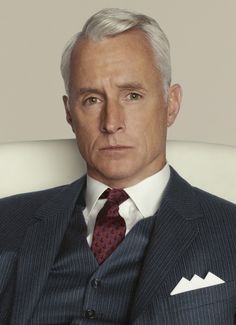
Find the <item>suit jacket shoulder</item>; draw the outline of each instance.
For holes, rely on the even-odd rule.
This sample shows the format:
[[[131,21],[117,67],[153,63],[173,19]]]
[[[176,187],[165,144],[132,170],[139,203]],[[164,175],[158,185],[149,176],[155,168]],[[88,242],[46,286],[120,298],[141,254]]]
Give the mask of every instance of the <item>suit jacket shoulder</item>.
[[[235,204],[224,199],[209,193],[197,188],[194,188],[195,193],[202,210],[204,213],[211,217],[213,217],[215,222],[219,222],[223,220],[224,220],[224,223],[229,222],[230,222],[231,226],[232,226],[236,227],[236,204]]]
[[[50,210],[57,206],[62,209],[68,202],[68,197],[75,201],[79,194],[80,185],[84,183],[84,177],[68,185],[65,185],[45,190],[27,193],[19,194],[0,199],[0,249],[4,247],[5,248],[11,249],[19,247],[21,241],[28,227],[34,223],[37,219],[38,211],[44,210],[45,218]],[[78,188],[78,192],[74,189]]]
[[[193,186],[185,180],[171,167],[171,177],[166,190],[166,196],[163,197],[166,199],[183,214],[187,211],[192,212],[192,218],[198,217],[200,215],[208,216],[209,218],[214,217],[219,221],[224,218],[231,222],[235,225],[236,219],[236,204],[219,197],[203,190]]]

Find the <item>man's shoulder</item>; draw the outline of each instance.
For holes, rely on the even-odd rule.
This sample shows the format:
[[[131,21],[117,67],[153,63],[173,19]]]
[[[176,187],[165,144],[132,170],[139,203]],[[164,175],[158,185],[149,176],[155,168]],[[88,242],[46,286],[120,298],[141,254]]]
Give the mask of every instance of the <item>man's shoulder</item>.
[[[196,195],[197,200],[201,210],[203,219],[201,217],[202,225],[206,230],[208,228],[211,232],[213,228],[215,232],[221,232],[222,234],[226,233],[228,237],[232,235],[232,238],[236,238],[236,204],[233,203],[215,195],[198,188],[193,188]]]
[[[188,215],[194,214],[194,218],[201,215],[213,222],[228,221],[236,226],[236,204],[225,199],[217,196],[202,189],[196,187],[188,183],[187,181],[177,174],[177,173],[172,167],[172,176],[169,183],[168,199],[172,201],[175,207],[177,207],[179,211],[184,213],[185,215],[190,214]]]
[[[236,204],[216,195],[215,195],[204,190],[199,188],[193,187],[193,189],[195,193],[202,208],[205,210],[205,209],[210,210],[214,212],[214,210],[219,211],[227,211],[231,212],[236,213]]]
[[[8,222],[12,218],[14,218],[14,223],[19,218],[21,221],[23,223],[29,219],[31,219],[35,212],[42,206],[51,202],[55,201],[60,200],[60,196],[67,192],[81,182],[81,178],[73,183],[47,189],[38,191],[18,194],[0,199],[0,216],[1,216],[0,220],[1,225],[4,221]]]
[[[42,203],[49,199],[58,193],[62,190],[69,185],[62,185],[62,186],[46,189],[40,191],[36,191],[32,192],[22,193],[6,197],[0,199],[0,203],[1,211],[13,211],[14,209],[31,208],[36,207]]]
[[[57,213],[57,211],[67,210],[68,205],[70,208],[76,201],[81,190],[84,178],[82,178],[70,184],[44,190],[34,192],[19,194],[0,199],[0,247],[18,247],[22,241],[24,235],[29,227],[42,218],[47,218],[50,214]]]
[[[19,194],[12,196],[7,197],[0,200],[0,226],[1,232],[6,231],[8,232],[9,228],[12,232],[25,228],[30,225],[33,220],[36,211],[44,204],[52,199],[59,191],[63,190],[63,186],[59,187],[40,191]]]

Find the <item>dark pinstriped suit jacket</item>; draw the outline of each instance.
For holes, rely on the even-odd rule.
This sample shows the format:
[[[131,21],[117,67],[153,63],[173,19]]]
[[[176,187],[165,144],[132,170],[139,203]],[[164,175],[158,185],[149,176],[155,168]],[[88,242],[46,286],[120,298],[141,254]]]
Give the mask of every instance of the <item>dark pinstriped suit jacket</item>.
[[[172,168],[171,176],[160,207],[145,258],[135,296],[127,324],[141,325],[225,325],[236,324],[235,318],[236,310],[236,206],[193,187],[183,180]],[[39,298],[73,211],[78,196],[85,182],[85,177],[69,185],[35,193],[19,195],[0,200],[0,325],[9,324],[8,318],[11,314],[11,325],[26,325]],[[195,274],[204,278],[209,271],[213,273],[225,281],[225,284],[210,287],[171,296],[170,293],[183,276],[189,279]]]

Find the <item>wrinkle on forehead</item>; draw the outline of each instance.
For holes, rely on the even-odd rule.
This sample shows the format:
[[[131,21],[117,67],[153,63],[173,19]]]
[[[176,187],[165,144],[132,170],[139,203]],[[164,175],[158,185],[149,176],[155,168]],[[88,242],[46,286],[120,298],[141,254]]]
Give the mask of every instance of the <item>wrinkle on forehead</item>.
[[[160,83],[160,74],[156,66],[153,51],[143,32],[139,31],[129,31],[111,38],[105,38],[101,41],[81,40],[73,51],[72,54],[70,84],[74,86],[76,85],[80,88],[100,88],[113,85],[117,86],[132,83],[140,83],[144,88],[145,79],[154,75]],[[140,73],[140,69],[144,71],[144,73]]]
[[[97,41],[86,39],[81,40],[73,50],[71,58],[72,63],[78,63],[82,60],[90,64],[98,57],[103,55],[103,62],[100,64],[106,64],[111,62],[115,65],[123,62],[125,56],[127,60],[127,49],[130,54],[132,51],[132,56],[129,57],[131,63],[134,60],[140,60],[144,57],[149,56],[149,60],[155,64],[155,60],[152,47],[151,46],[145,35],[142,31],[132,30],[120,34],[116,36],[112,37],[103,38],[101,41]],[[104,54],[115,53],[117,56],[111,55],[106,55]]]

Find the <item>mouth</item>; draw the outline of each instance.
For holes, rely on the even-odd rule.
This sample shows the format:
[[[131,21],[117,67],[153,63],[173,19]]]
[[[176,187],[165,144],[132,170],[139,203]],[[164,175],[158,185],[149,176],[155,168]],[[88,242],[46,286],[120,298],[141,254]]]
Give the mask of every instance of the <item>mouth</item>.
[[[113,146],[109,146],[103,147],[99,150],[104,151],[110,151],[110,152],[114,151],[118,151],[127,150],[133,148],[130,146],[119,145],[115,145]]]

